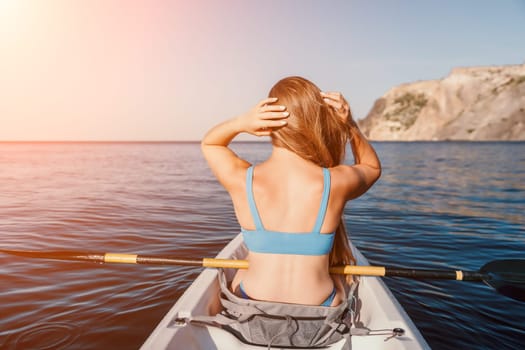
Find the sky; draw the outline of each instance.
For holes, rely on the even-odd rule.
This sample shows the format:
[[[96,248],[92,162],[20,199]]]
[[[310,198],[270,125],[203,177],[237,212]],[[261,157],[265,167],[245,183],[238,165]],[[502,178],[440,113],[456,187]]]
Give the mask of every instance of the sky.
[[[266,96],[274,83],[287,76],[299,75],[311,80],[324,91],[340,91],[346,96],[356,119],[365,118],[376,99],[398,84],[420,80],[442,79],[455,67],[518,64],[525,64],[525,0],[480,1],[470,0],[401,0],[341,1],[281,0],[277,1],[233,0],[151,1],[125,0],[0,0],[0,141],[75,141],[157,141],[200,140],[208,129],[221,121],[242,114]]]

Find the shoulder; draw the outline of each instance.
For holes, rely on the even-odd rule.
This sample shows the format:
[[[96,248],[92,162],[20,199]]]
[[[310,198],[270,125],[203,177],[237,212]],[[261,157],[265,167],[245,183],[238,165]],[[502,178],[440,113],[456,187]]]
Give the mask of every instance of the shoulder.
[[[355,165],[346,165],[339,165],[330,169],[332,180],[332,188],[336,190],[339,193],[343,194],[346,200],[357,198],[366,192],[377,180],[381,174],[380,170],[371,168],[367,166],[359,164]]]
[[[347,186],[348,178],[351,174],[350,167],[346,165],[338,165],[338,166],[331,168],[329,168],[331,179],[332,188],[333,187],[338,188],[345,187],[346,184]]]
[[[346,170],[343,166],[336,166],[328,169],[330,174],[330,179],[331,195],[339,196],[343,198],[347,198],[344,194],[348,185],[347,178],[348,174]]]

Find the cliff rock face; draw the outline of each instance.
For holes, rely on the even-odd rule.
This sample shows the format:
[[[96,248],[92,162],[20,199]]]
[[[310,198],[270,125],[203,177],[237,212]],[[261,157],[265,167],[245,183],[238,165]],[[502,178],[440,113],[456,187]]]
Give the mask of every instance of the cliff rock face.
[[[366,118],[358,122],[364,134],[372,140],[400,140],[404,141],[425,140],[525,140],[525,64],[521,65],[460,68],[453,69],[449,76],[444,79],[403,84],[393,88],[377,100]]]

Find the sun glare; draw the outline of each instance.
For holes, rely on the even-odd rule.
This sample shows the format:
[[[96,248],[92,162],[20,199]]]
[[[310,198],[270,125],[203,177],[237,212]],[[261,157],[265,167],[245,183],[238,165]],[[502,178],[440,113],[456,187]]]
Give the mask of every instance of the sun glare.
[[[0,15],[5,16],[7,17],[10,13],[12,11],[19,7],[20,2],[16,0],[0,0]]]
[[[15,0],[0,0],[0,34],[8,34],[14,30],[17,22],[19,21],[22,10],[22,2]]]

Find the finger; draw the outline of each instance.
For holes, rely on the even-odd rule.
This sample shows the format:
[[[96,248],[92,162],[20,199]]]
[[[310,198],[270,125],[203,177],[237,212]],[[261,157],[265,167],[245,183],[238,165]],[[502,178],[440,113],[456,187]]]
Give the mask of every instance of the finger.
[[[337,97],[338,94],[340,94],[340,92],[332,91],[320,91],[321,95],[326,96],[330,96]]]
[[[261,131],[255,132],[255,135],[258,136],[270,136],[272,131],[271,130],[267,130],[265,131]]]
[[[321,92],[321,95],[325,98],[327,98],[333,100],[338,101],[342,99],[342,94],[339,92]]]
[[[326,98],[324,98],[325,103],[334,108],[335,109],[340,110],[341,108],[344,104],[341,102],[333,100]]]
[[[260,111],[263,112],[272,112],[285,111],[287,106],[270,104],[271,105],[265,105],[260,108]]]
[[[257,129],[257,131],[265,131],[270,130],[274,128],[279,128],[284,126],[287,125],[287,121],[283,120],[264,120],[266,121],[260,123],[260,125]]]
[[[266,123],[270,123],[265,127],[272,128],[279,128],[284,126],[287,125],[288,122],[285,120],[273,120]]]
[[[264,120],[272,120],[288,118],[289,116],[289,112],[266,112],[260,114],[259,117]]]
[[[267,104],[271,104],[276,102],[279,99],[275,97],[270,97],[261,101],[256,105],[259,107],[261,107]]]

